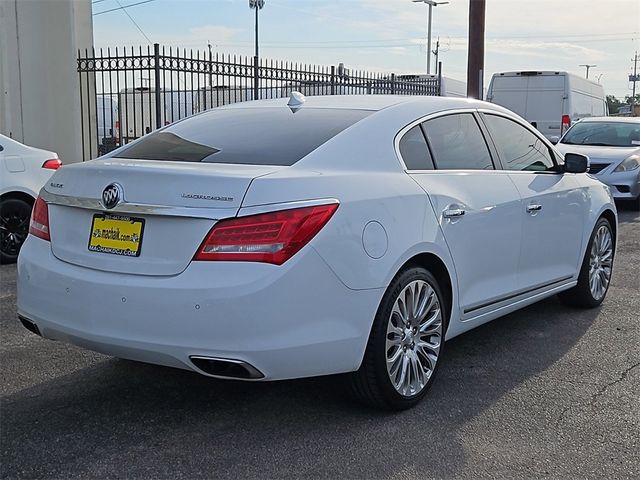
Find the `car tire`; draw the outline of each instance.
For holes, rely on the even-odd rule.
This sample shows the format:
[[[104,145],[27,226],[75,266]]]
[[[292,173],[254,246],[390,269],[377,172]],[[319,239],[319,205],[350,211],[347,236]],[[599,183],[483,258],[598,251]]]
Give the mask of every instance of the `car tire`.
[[[17,259],[19,251],[28,234],[32,205],[21,199],[15,198],[8,198],[0,201],[0,264],[14,263]]]
[[[356,399],[372,407],[390,410],[403,410],[414,406],[424,397],[432,384],[441,361],[447,322],[447,311],[438,281],[429,271],[421,267],[410,267],[402,271],[394,278],[384,295],[375,317],[362,363],[358,371],[351,374],[351,389]],[[413,304],[410,310],[402,307]]]
[[[611,225],[607,219],[600,218],[591,234],[581,267],[576,286],[559,294],[561,301],[568,305],[581,308],[594,308],[600,305],[606,296],[610,283],[613,270],[613,264],[615,252],[615,239]]]

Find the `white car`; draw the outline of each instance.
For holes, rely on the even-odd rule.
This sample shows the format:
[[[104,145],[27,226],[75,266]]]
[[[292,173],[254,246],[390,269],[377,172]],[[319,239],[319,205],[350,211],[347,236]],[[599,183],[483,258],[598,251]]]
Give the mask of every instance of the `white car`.
[[[30,233],[18,262],[18,314],[25,327],[47,338],[62,340],[114,356],[188,369],[213,377],[272,380],[351,372],[355,395],[371,404],[396,409],[412,406],[426,394],[443,355],[444,340],[556,293],[574,304],[590,308],[602,303],[611,279],[618,215],[608,187],[585,173],[588,159],[580,155],[560,156],[543,136],[519,117],[501,107],[479,101],[438,97],[365,96],[304,97],[295,93],[290,100],[264,100],[214,109],[168,126],[115,151],[106,158],[64,167],[42,191],[34,210]]]
[[[572,126],[556,146],[560,153],[566,153],[570,152],[583,154],[589,156],[590,162],[589,172],[601,181],[610,186],[614,198],[620,200],[629,200],[635,209],[640,210],[640,118],[632,117],[594,117],[581,120]]]
[[[56,170],[62,165],[56,153],[27,146],[0,134],[0,263],[10,263],[16,260],[21,246],[28,234],[29,219],[33,205],[40,189]]]

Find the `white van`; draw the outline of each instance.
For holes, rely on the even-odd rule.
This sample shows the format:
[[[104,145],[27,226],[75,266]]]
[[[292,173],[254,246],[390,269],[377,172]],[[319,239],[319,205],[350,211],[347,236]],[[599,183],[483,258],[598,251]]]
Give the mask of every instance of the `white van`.
[[[608,114],[606,99],[603,87],[599,84],[567,72],[547,71],[498,72],[492,77],[487,95],[487,101],[506,107],[526,119],[551,141],[556,141],[570,127],[571,123],[585,117],[596,116],[604,116]]]

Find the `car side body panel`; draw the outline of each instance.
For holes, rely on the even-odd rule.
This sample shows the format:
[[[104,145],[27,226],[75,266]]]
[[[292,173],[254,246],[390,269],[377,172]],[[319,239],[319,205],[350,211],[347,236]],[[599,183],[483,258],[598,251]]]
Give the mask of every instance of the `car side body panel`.
[[[581,215],[586,206],[585,197],[579,189],[575,174],[543,172],[511,171],[509,175],[522,197],[521,215],[523,219],[523,230],[521,244],[522,253],[518,268],[521,273],[518,280],[518,289],[528,289],[543,284],[574,278],[577,274],[580,252],[575,246],[581,244],[585,228],[584,220]]]

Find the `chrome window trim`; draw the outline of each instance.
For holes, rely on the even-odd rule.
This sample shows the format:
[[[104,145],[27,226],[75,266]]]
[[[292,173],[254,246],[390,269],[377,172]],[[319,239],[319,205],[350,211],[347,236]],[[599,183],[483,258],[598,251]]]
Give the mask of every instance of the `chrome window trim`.
[[[550,155],[555,166],[557,167],[561,164],[557,160],[556,156],[559,155],[554,146],[550,141],[529,123],[509,114],[489,109],[483,108],[476,111],[480,114],[498,116],[511,121],[523,127],[544,143],[553,155]],[[501,169],[505,171],[515,172],[557,174],[562,172],[548,170],[542,171],[511,170],[504,168]],[[491,141],[494,142],[494,140],[489,131],[488,131]],[[502,166],[502,159],[499,158],[501,166]],[[484,123],[484,119],[482,116],[481,118]]]
[[[400,153],[399,146],[400,141],[405,134],[413,127],[422,123],[423,122],[444,116],[455,114],[471,113],[478,123],[478,120],[475,114],[479,111],[477,108],[464,108],[460,109],[441,110],[437,112],[433,112],[417,119],[406,125],[400,130],[399,130],[394,139],[394,149],[400,165],[406,173],[434,173],[439,171],[454,172],[460,172],[469,171],[473,172],[484,171],[498,171],[499,169],[495,168],[495,163],[492,157],[492,162],[494,162],[494,169],[490,170],[464,169],[457,169],[439,170],[436,168],[432,170],[423,170],[425,169],[416,170],[408,169]],[[478,126],[484,138],[485,135],[480,125]],[[491,149],[487,143],[487,149],[491,156]]]

